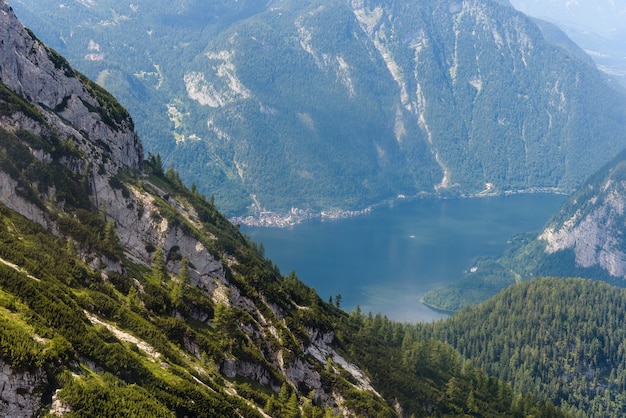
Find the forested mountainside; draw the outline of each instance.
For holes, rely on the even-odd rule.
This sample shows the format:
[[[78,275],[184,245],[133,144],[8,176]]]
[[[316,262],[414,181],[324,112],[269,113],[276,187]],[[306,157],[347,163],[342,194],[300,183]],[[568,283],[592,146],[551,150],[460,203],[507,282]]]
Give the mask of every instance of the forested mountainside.
[[[17,20],[6,0],[0,0],[0,383],[0,414],[4,416],[213,417],[452,416],[456,415],[565,417],[566,413],[551,404],[512,390],[510,385],[475,368],[447,343],[422,337],[403,342],[404,325],[393,325],[379,315],[348,314],[324,301],[293,274],[285,276],[195,188],[187,189],[174,169],[165,170],[160,155],[149,154],[145,162],[132,119],[110,94],[76,71],[58,54],[44,45]]]
[[[506,3],[489,0],[455,1],[292,0],[226,2],[100,1],[60,3],[53,0],[20,0],[15,3],[18,12],[37,35],[70,59],[79,69],[110,90],[130,109],[148,151],[164,156],[165,166],[173,165],[188,184],[194,183],[202,194],[214,195],[216,204],[230,215],[269,210],[284,213],[295,207],[314,215],[334,209],[360,209],[387,199],[422,194],[456,195],[544,189],[571,191],[626,146],[626,101],[624,93],[570,44],[546,35],[536,23]]]
[[[512,238],[509,250],[501,257],[480,259],[470,268],[461,281],[446,287],[429,292],[424,300],[432,306],[453,311],[465,305],[477,303],[488,298],[510,284],[542,276],[567,277],[582,277],[605,281],[623,287],[626,283],[626,242],[624,237],[626,198],[626,150],[585,182],[579,190],[572,194],[539,232],[525,234]]]
[[[484,370],[511,383],[514,389],[539,394],[540,398],[562,406],[576,417],[617,417],[626,415],[625,332],[626,290],[591,280],[550,278],[533,280],[512,286],[494,298],[472,309],[465,309],[447,320],[434,324],[424,336],[445,340]]]

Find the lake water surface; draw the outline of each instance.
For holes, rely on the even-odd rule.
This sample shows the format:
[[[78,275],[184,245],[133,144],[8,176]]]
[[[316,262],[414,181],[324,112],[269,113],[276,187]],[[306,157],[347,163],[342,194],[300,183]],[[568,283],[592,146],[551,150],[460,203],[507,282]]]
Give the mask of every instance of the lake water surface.
[[[342,307],[349,311],[359,305],[363,312],[381,313],[400,321],[432,321],[446,316],[431,310],[420,302],[425,293],[434,288],[443,286],[461,278],[464,270],[470,269],[474,257],[500,255],[506,248],[508,238],[518,233],[539,230],[564,201],[566,196],[543,194],[527,194],[484,198],[439,200],[433,199],[416,200],[378,209],[367,215],[348,219],[310,221],[288,229],[242,227],[242,231],[255,241],[263,243],[266,257],[272,259],[284,274],[294,270],[302,281],[315,288],[324,300],[342,294]]]

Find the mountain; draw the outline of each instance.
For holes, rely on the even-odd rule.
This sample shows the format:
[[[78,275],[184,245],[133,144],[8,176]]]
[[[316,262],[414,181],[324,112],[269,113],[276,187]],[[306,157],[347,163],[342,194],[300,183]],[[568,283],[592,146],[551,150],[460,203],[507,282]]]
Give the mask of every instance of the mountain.
[[[542,399],[560,405],[575,416],[588,417],[612,417],[625,416],[626,407],[624,371],[626,367],[625,348],[625,326],[626,290],[590,280],[553,278],[533,280],[509,287],[494,298],[472,309],[463,310],[448,320],[433,324],[424,336],[446,340],[476,365],[505,380],[518,390],[536,393]]]
[[[512,5],[524,13],[552,22],[557,25],[571,37],[582,48],[590,54],[601,69],[617,79],[626,86],[626,36],[626,4],[609,0],[590,2],[574,2],[563,0],[542,1],[532,0],[511,0]]]
[[[6,0],[0,0],[0,383],[0,414],[4,416],[191,417],[332,417],[451,416],[471,413],[475,416],[515,416],[519,414],[559,417],[568,415],[551,404],[512,390],[510,385],[475,368],[445,341],[417,338],[402,344],[406,328],[379,315],[349,314],[323,300],[292,273],[286,276],[263,254],[262,247],[251,242],[193,187],[187,189],[174,169],[165,170],[160,155],[148,154],[146,160],[130,115],[109,93],[72,68],[64,58],[42,43],[18,21]],[[420,361],[416,354],[428,352],[429,363]],[[458,391],[471,387],[471,397]]]
[[[626,202],[626,152],[622,152],[614,161],[589,179],[576,193],[571,196],[561,209],[553,216],[536,240],[545,244],[542,260],[537,263],[537,271],[547,271],[549,265],[553,265],[554,273],[563,273],[567,271],[591,277],[600,278],[622,285],[626,276],[626,242],[623,236],[624,228],[624,206]]]
[[[0,2],[1,171],[2,235],[0,270],[2,381],[2,415],[31,416],[45,408],[91,416],[116,416],[128,406],[128,415],[169,416],[262,416],[265,404],[282,385],[288,399],[313,394],[317,409],[322,406],[361,416],[361,409],[386,417],[393,413],[360,370],[334,351],[332,328],[325,323],[323,311],[331,309],[294,278],[280,278],[275,267],[263,260],[253,246],[202,197],[185,189],[174,171],[164,172],[157,156],[143,161],[141,144],[133,131],[131,118],[107,92],[73,70],[61,56],[44,46],[19,24],[6,2]],[[297,308],[291,292],[301,293]],[[97,392],[112,401],[97,400]]]
[[[510,3],[519,10],[529,15],[548,20],[556,21],[569,26],[577,26],[602,36],[611,36],[617,34],[625,28],[624,19],[626,15],[626,6],[623,2],[610,0],[598,0],[594,2],[586,2],[562,0],[550,0],[546,1],[532,0],[510,0]]]
[[[172,165],[189,185],[193,182],[201,193],[215,196],[216,205],[228,214],[295,213],[302,217],[360,209],[397,197],[423,195],[454,196],[548,189],[570,192],[626,146],[626,100],[622,89],[594,66],[580,49],[547,33],[544,28],[506,3],[487,0],[398,2],[364,0],[239,2],[114,2],[109,0],[63,3],[50,0],[18,0],[15,5],[18,14],[46,42],[69,58],[75,66],[114,93],[131,112],[148,152],[161,155],[166,166]]]
[[[425,301],[432,306],[448,310],[456,310],[463,306],[483,301],[510,284],[542,276],[567,277],[582,277],[602,280],[623,287],[626,279],[626,241],[624,237],[626,197],[626,151],[623,151],[612,161],[592,176],[571,196],[538,233],[528,233],[513,238],[509,250],[502,257],[479,259],[461,281],[444,288],[435,290],[426,295]]]

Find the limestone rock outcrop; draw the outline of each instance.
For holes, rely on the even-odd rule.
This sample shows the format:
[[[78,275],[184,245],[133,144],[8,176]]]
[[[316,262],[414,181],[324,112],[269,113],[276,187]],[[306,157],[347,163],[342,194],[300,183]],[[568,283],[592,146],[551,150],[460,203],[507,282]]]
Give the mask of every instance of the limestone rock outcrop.
[[[28,417],[35,416],[44,404],[42,390],[48,384],[45,372],[39,369],[34,371],[22,371],[14,370],[7,364],[0,360],[0,416],[5,417]]]
[[[591,178],[574,194],[569,199],[543,230],[538,239],[545,244],[545,253],[549,255],[569,251],[573,253],[576,267],[598,269],[615,278],[626,278],[626,240],[624,233],[626,210],[626,152],[622,152],[615,160]]]
[[[17,18],[6,0],[0,0],[0,81],[12,90],[30,102],[36,103],[52,127],[56,128],[62,136],[73,136],[87,141],[92,146],[83,145],[86,155],[92,155],[91,148],[97,141],[102,141],[110,153],[110,162],[115,170],[121,167],[137,168],[141,166],[143,155],[141,143],[133,130],[133,123],[127,113],[119,107],[117,115],[112,107],[119,106],[110,96],[94,84],[87,86],[63,58],[36,39],[32,33],[25,28]],[[28,130],[38,129],[35,125]]]

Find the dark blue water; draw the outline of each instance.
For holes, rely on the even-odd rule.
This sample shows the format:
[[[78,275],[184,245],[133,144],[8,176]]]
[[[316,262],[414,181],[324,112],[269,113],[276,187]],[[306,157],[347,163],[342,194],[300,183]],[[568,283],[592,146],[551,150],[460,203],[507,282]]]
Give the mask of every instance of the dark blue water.
[[[315,288],[324,299],[338,294],[342,295],[342,307],[349,311],[359,305],[364,312],[382,313],[393,319],[403,321],[428,321],[445,317],[424,306],[420,300],[427,291],[448,284],[461,278],[464,270],[470,269],[474,257],[501,254],[506,248],[508,239],[515,234],[539,229],[565,200],[565,196],[541,194],[468,199],[438,200],[418,200],[376,210],[368,215],[342,220],[311,221],[288,229],[256,228],[241,227],[254,241],[263,243],[266,257],[272,259],[284,274],[294,270],[302,281]]]

